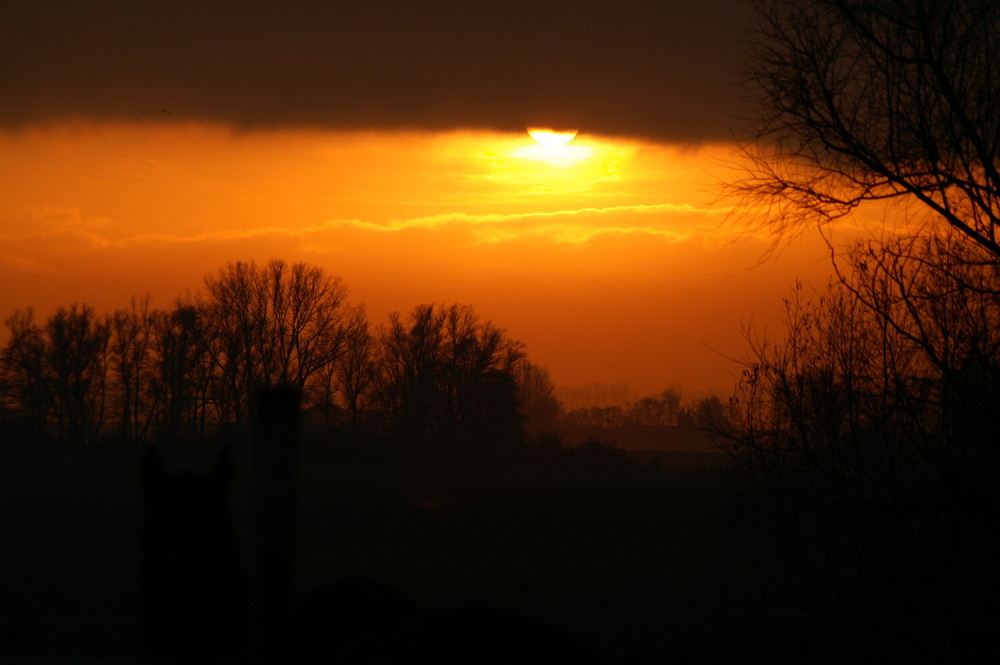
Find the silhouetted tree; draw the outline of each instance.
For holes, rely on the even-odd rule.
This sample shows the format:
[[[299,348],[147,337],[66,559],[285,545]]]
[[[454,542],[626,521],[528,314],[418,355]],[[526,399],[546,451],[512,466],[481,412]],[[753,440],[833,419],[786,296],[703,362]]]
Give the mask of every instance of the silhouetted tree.
[[[777,1],[760,3],[761,38],[750,52],[751,75],[761,91],[762,113],[746,149],[752,164],[748,177],[734,186],[771,229],[785,234],[809,223],[829,223],[872,201],[898,201],[899,221],[883,239],[836,251],[837,280],[813,300],[803,297],[800,285],[788,301],[785,337],[775,343],[750,337],[752,355],[730,406],[732,449],[759,516],[784,537],[803,597],[828,609],[930,616],[975,616],[1000,586],[991,562],[999,554],[983,533],[1000,515],[998,428],[1000,413],[1000,180],[998,173],[1000,79],[994,55],[1000,40],[1000,5],[982,0]]]
[[[1000,72],[994,63],[1000,45],[1000,5],[990,0],[773,0],[759,3],[759,37],[749,51],[749,74],[759,93],[761,114],[745,149],[753,164],[747,178],[734,185],[753,209],[761,209],[765,225],[784,232],[806,223],[825,223],[843,216],[866,202],[888,200],[915,204],[994,256],[1000,256],[1000,174],[997,157],[1000,142]]]
[[[45,329],[46,341],[46,357],[52,379],[52,392],[57,436],[63,441],[88,442],[96,438],[103,423],[106,393],[106,369],[109,328],[107,321],[99,319],[91,306],[74,304],[67,308],[60,307],[47,321]]]
[[[575,409],[565,415],[565,421],[578,425],[607,428],[616,428],[628,425],[643,426],[659,426],[676,425],[680,411],[681,395],[677,390],[667,389],[657,395],[650,395],[628,403],[623,406],[597,406]]]
[[[376,364],[375,349],[376,340],[369,331],[367,322],[363,321],[351,331],[346,343],[345,353],[334,368],[345,410],[348,415],[351,432],[356,432],[363,413],[371,410],[374,405],[374,392],[378,375],[378,368]]]
[[[623,427],[628,421],[627,409],[620,406],[591,406],[593,407],[574,409],[566,414],[566,421],[578,425],[594,427],[611,428]]]
[[[481,322],[470,307],[454,304],[450,306],[419,305],[405,323],[397,313],[392,313],[388,326],[382,330],[379,339],[379,402],[395,435],[407,441],[443,445],[511,442],[521,436],[521,418],[518,412],[516,370],[524,355],[520,344],[507,338],[504,331],[489,322]]]
[[[214,330],[205,305],[178,300],[170,311],[156,311],[152,318],[150,390],[153,396],[150,418],[155,420],[160,438],[171,440],[184,436],[196,436],[204,433],[205,408],[210,378],[208,363],[208,350],[213,338]],[[221,395],[220,403],[226,404],[224,391]]]
[[[547,369],[525,359],[517,367],[518,396],[521,414],[525,417],[527,429],[535,436],[553,432],[560,418],[562,409],[560,402],[554,396],[555,386]]]
[[[50,435],[49,420],[54,404],[52,389],[53,376],[47,358],[45,337],[42,330],[34,321],[34,311],[29,308],[25,310],[16,310],[7,318],[6,323],[11,335],[0,356],[0,371],[5,400],[8,404],[10,416],[15,422],[19,422],[25,435],[32,440],[40,440]]]
[[[379,354],[380,376],[378,396],[380,406],[387,415],[391,427],[395,432],[409,436],[425,436],[433,431],[432,414],[433,393],[438,383],[444,319],[443,311],[428,305],[421,305],[414,310],[407,326],[396,311],[391,314],[388,327],[380,332]]]
[[[667,389],[657,395],[645,397],[630,405],[631,419],[635,420],[635,424],[659,426],[670,425],[675,425],[680,410],[681,396],[677,390]]]
[[[0,353],[0,419],[28,438],[57,437],[64,440],[90,441],[103,434],[130,440],[174,441],[207,436],[220,426],[244,426],[253,408],[252,393],[265,386],[288,386],[302,396],[303,412],[327,430],[343,426],[356,435],[382,436],[385,424],[397,438],[454,447],[478,442],[481,448],[520,440],[524,435],[520,396],[531,398],[535,414],[556,408],[549,377],[526,362],[522,346],[490,322],[481,322],[470,307],[421,305],[405,323],[397,314],[376,335],[369,330],[364,307],[348,305],[344,283],[317,267],[274,260],[262,267],[252,263],[234,262],[205,279],[207,294],[179,297],[168,310],[152,309],[149,297],[132,299],[130,306],[101,318],[86,304],[61,308],[41,326],[35,324],[33,310],[17,311],[6,320],[12,335]]]
[[[242,262],[231,263],[205,280],[216,339],[215,363],[226,389],[226,395],[236,423],[245,422],[250,405],[250,397],[260,385],[291,385],[307,395],[307,382],[322,368],[336,361],[344,351],[351,331],[363,321],[361,312],[346,305],[347,288],[340,279],[329,275],[321,268],[300,263],[289,266],[280,260],[272,260],[265,266]]]
[[[734,186],[753,204],[764,203],[767,224],[781,232],[809,222],[827,223],[870,201],[898,200],[903,223],[922,213],[933,224],[854,248],[838,266],[839,284],[812,306],[796,299],[791,305],[787,340],[774,347],[757,347],[744,394],[742,425],[760,433],[774,427],[773,419],[794,424],[800,443],[842,439],[848,423],[859,437],[858,414],[879,406],[862,436],[876,440],[868,445],[933,446],[920,455],[951,460],[958,441],[941,422],[962,423],[964,447],[994,437],[1000,406],[993,397],[992,376],[1000,359],[996,342],[1000,213],[1000,119],[994,110],[1000,98],[1000,73],[994,65],[994,51],[1000,43],[1000,6],[988,1],[817,0],[804,3],[778,0],[759,4],[761,38],[750,51],[751,76],[760,89],[762,113],[747,150],[753,161],[749,176]]]
[[[716,431],[727,432],[730,428],[730,423],[727,414],[727,406],[715,395],[700,400],[694,405],[693,412],[693,419],[695,425],[709,431]]]
[[[133,297],[129,308],[116,310],[109,319],[111,330],[110,347],[110,366],[117,395],[117,408],[122,439],[143,439],[148,426],[148,406],[144,386],[150,369],[149,365],[153,315],[150,309],[150,296],[139,299]]]
[[[801,296],[801,287],[789,301],[786,338],[774,345],[758,340],[730,408],[734,458],[757,503],[757,517],[767,520],[793,545],[804,595],[828,609],[843,611],[846,597],[880,603],[880,611],[975,613],[998,582],[989,562],[998,553],[981,539],[981,525],[994,522],[1000,512],[1000,452],[996,445],[1000,407],[1000,288],[978,290],[962,287],[957,274],[938,271],[939,256],[917,261],[911,245],[905,259],[886,253],[866,252],[855,258],[865,263],[812,302]],[[946,581],[944,592],[937,577],[958,566],[973,575]],[[982,271],[964,264],[962,272],[969,280],[983,278]]]

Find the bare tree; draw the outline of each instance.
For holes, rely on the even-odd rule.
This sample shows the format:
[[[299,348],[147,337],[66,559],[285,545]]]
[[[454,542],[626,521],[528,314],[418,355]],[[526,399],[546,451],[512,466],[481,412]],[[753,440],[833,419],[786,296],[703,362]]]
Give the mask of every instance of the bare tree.
[[[379,405],[389,420],[390,426],[395,432],[408,436],[423,437],[432,431],[432,394],[438,381],[439,359],[442,353],[444,316],[443,310],[430,305],[419,305],[405,322],[397,312],[390,314],[388,326],[379,332],[379,365],[381,370],[378,391]]]
[[[526,427],[532,435],[536,436],[553,432],[562,413],[562,406],[555,396],[555,385],[547,369],[524,359],[517,368],[518,395],[521,412],[526,420]]]
[[[471,307],[454,304],[450,306],[419,305],[405,322],[397,313],[392,313],[388,326],[379,334],[379,403],[396,435],[411,442],[440,445],[509,443],[521,437],[521,418],[518,412],[516,370],[524,355],[522,345],[508,338],[504,330],[477,318]]]
[[[912,441],[924,441],[926,432],[942,433],[941,419],[961,423],[973,448],[985,437],[993,439],[1000,402],[992,387],[1000,355],[996,344],[1000,208],[1000,117],[994,112],[1000,99],[1000,71],[994,57],[1000,42],[1000,5],[982,0],[811,0],[805,3],[777,0],[759,3],[760,38],[749,52],[750,73],[759,91],[762,111],[746,149],[753,165],[747,178],[733,185],[755,209],[765,209],[764,223],[782,233],[806,223],[827,223],[871,201],[896,201],[907,230],[851,250],[837,262],[839,285],[810,305],[796,299],[789,320],[787,340],[771,348],[757,347],[742,405],[742,427],[759,432],[780,430],[775,420],[796,425],[799,454],[818,441],[856,437],[859,414],[880,403],[878,422],[902,429],[880,433],[870,445],[899,445],[914,450],[898,434],[903,430]],[[958,440],[948,434],[922,453],[943,460],[953,453]],[[856,429],[850,436],[839,430],[846,422]]]
[[[64,441],[89,442],[96,438],[103,423],[106,399],[106,369],[108,344],[110,333],[107,321],[98,317],[93,308],[87,305],[72,304],[69,308],[60,307],[48,320],[45,327],[47,359],[53,380],[54,411],[58,437]]]
[[[111,329],[110,348],[110,365],[117,394],[118,416],[122,439],[131,440],[143,439],[148,423],[148,410],[143,389],[146,376],[149,370],[149,349],[152,338],[152,313],[150,309],[150,296],[139,299],[133,296],[129,308],[116,310],[109,319]]]
[[[10,402],[9,408],[16,420],[20,420],[25,436],[31,440],[40,440],[50,435],[50,417],[53,405],[52,383],[53,379],[47,359],[46,344],[43,331],[34,321],[34,311],[30,308],[24,310],[16,310],[5,320],[11,336],[0,355],[0,372],[6,400]]]
[[[773,229],[784,233],[806,224],[831,222],[870,201],[897,200],[942,221],[994,257],[1000,257],[1000,159],[1000,72],[995,55],[1000,49],[1000,5],[988,0],[772,0],[759,3],[759,37],[749,51],[749,73],[759,94],[761,116],[753,128],[745,151],[752,164],[747,177],[732,186],[755,211],[763,209],[762,222]]]
[[[335,366],[340,391],[349,420],[349,426],[352,432],[356,432],[364,412],[372,408],[378,371],[375,356],[375,339],[369,331],[367,321],[363,320],[364,312],[359,310],[359,315],[362,319],[348,338],[344,355]]]
[[[614,405],[602,407],[596,406],[571,410],[565,415],[566,421],[579,425],[609,428],[616,428],[624,426],[664,426],[677,424],[680,411],[681,395],[677,390],[667,389],[656,395],[649,395],[629,402],[622,406]]]
[[[212,308],[213,327],[218,331],[212,336],[213,362],[219,374],[221,408],[234,422],[243,423],[248,422],[248,413],[257,378],[259,341],[266,323],[266,305],[257,294],[258,288],[255,277],[259,271],[254,264],[239,262],[229,264],[215,275],[207,276],[205,280]]]
[[[329,275],[321,268],[300,263],[289,266],[281,260],[273,260],[264,266],[242,262],[232,263],[205,279],[213,320],[216,326],[216,365],[227,390],[235,422],[245,422],[255,388],[267,385],[288,384],[306,394],[307,383],[318,371],[337,360],[343,352],[352,329],[360,323],[356,311],[347,306],[347,288],[339,278]]]
[[[725,433],[730,431],[730,425],[727,406],[718,396],[714,395],[698,400],[694,405],[690,416],[694,425],[709,432]]]
[[[348,307],[342,353],[336,358],[319,368],[306,384],[304,402],[325,430],[342,424],[345,417],[351,433],[356,433],[363,413],[370,405],[376,372],[373,355],[374,341],[369,331],[364,305]]]
[[[810,224],[827,224],[873,202],[892,203],[883,239],[835,251],[836,281],[811,299],[799,287],[788,301],[785,338],[773,343],[750,336],[751,356],[730,406],[731,427],[728,436],[756,518],[765,519],[782,538],[801,597],[827,610],[966,619],[986,610],[1000,585],[993,563],[999,553],[983,535],[1000,513],[998,429],[1000,418],[1000,121],[1000,72],[994,56],[1000,46],[1000,5],[986,0],[777,0],[759,3],[760,38],[749,52],[750,74],[760,94],[761,115],[744,150],[752,167],[734,187],[763,225],[784,236]]]
[[[166,440],[195,436],[204,433],[210,375],[204,370],[208,362],[210,341],[214,331],[205,306],[194,301],[185,301],[178,299],[169,311],[156,311],[151,320],[152,330],[150,368],[148,383],[151,404],[149,419],[156,422],[159,437]]]
[[[992,563],[998,551],[982,539],[982,529],[996,520],[1000,500],[996,480],[1000,470],[997,416],[1000,411],[1000,279],[994,263],[992,278],[968,256],[956,264],[945,264],[933,238],[874,248],[862,247],[852,257],[855,266],[815,299],[804,297],[801,285],[787,302],[787,336],[775,344],[754,340],[753,354],[730,406],[732,455],[752,498],[755,518],[766,520],[788,544],[803,596],[823,608],[843,613],[852,601],[871,603],[866,611],[959,616],[984,608],[998,583]],[[946,256],[971,250],[948,247]],[[964,570],[955,578],[948,570]]]

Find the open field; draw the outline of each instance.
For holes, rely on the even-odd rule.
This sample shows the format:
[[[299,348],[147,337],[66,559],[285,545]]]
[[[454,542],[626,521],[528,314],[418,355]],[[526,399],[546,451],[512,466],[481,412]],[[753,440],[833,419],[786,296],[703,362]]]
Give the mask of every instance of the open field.
[[[293,582],[297,596],[340,578],[376,579],[402,590],[424,608],[471,604],[510,611],[566,630],[614,663],[724,662],[743,654],[783,662],[835,662],[838,650],[852,651],[852,638],[832,632],[819,618],[797,615],[786,593],[782,572],[764,540],[734,521],[724,481],[703,458],[662,453],[657,467],[609,470],[336,465],[321,449],[305,448],[299,458]],[[0,575],[0,660],[31,662],[41,655],[62,663],[91,658],[136,662],[141,639],[138,598],[141,492],[136,449],[90,450],[1,450],[0,455],[0,532],[3,542]],[[245,455],[238,453],[233,500],[236,528],[246,552],[252,525]],[[207,450],[200,463],[212,461]]]

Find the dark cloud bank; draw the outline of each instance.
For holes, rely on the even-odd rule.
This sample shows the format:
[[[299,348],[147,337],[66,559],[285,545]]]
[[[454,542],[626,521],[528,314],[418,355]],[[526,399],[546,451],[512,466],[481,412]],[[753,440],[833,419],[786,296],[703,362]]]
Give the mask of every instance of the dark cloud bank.
[[[737,75],[739,46],[750,13],[748,3],[737,0],[674,2],[469,2],[341,2],[225,3],[15,0],[0,10],[0,122],[9,127],[64,118],[123,119],[150,114],[230,123],[246,127],[317,126],[336,128],[411,129],[484,128],[515,130],[533,123],[580,127],[593,132],[686,141],[730,138],[730,127],[743,112]]]

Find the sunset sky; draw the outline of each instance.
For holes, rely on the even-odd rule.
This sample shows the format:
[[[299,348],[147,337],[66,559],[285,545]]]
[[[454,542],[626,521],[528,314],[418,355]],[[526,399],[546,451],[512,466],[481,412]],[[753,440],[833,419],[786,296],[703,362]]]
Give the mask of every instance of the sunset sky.
[[[421,302],[465,302],[527,344],[529,355],[563,385],[626,382],[640,395],[679,385],[691,392],[729,390],[746,350],[741,331],[748,322],[778,332],[782,301],[796,278],[819,287],[830,271],[825,245],[809,234],[765,258],[772,239],[747,233],[717,185],[737,158],[732,133],[754,111],[738,81],[740,41],[748,39],[749,3],[731,0],[691,3],[629,2],[507,2],[484,8],[469,2],[262,3],[108,2],[16,2],[0,8],[0,318],[29,305],[45,317],[57,306],[84,301],[104,311],[127,305],[130,295],[149,292],[159,307],[200,286],[204,275],[234,259],[308,261],[342,277],[376,324]],[[580,129],[577,137],[563,147],[538,145],[524,130],[532,126]]]

